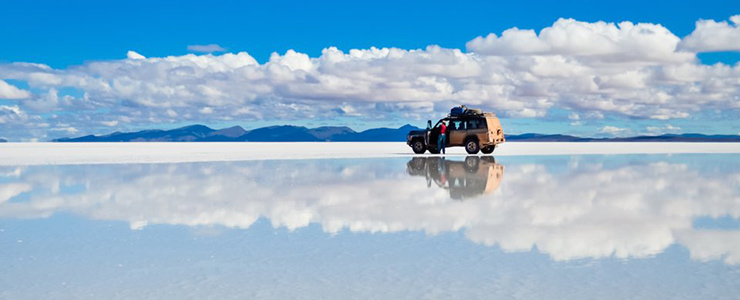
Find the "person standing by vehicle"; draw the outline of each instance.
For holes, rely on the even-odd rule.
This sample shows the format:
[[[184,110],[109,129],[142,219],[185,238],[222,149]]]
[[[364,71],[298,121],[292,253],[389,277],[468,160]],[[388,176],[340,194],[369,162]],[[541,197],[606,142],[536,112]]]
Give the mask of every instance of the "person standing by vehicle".
[[[446,135],[447,127],[445,123],[447,122],[445,121],[444,121],[440,123],[440,132],[437,145],[437,149],[439,149],[439,153],[443,154],[447,154],[445,153]]]

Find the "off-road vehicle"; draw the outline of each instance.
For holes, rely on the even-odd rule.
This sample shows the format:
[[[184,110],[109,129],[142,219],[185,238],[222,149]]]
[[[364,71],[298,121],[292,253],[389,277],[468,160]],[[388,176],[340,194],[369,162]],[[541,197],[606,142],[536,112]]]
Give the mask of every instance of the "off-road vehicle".
[[[497,164],[492,156],[469,156],[463,161],[446,160],[444,157],[413,157],[407,164],[407,173],[412,176],[419,176],[426,177],[428,187],[431,187],[433,182],[439,187],[448,190],[450,197],[455,200],[461,200],[473,198],[483,195],[492,193],[497,190],[501,182],[505,166]]]
[[[446,141],[446,147],[464,146],[468,154],[477,154],[479,151],[485,154],[491,154],[498,144],[505,142],[504,134],[499,120],[494,113],[484,113],[477,109],[467,109],[463,107],[455,107],[450,115],[440,120],[433,126],[431,126],[431,120],[427,121],[427,126],[426,130],[417,130],[409,132],[407,136],[407,143],[413,150],[416,154],[422,154],[427,151],[431,153],[436,154],[440,152],[437,148],[437,142],[440,132],[440,124],[445,120],[447,124]]]

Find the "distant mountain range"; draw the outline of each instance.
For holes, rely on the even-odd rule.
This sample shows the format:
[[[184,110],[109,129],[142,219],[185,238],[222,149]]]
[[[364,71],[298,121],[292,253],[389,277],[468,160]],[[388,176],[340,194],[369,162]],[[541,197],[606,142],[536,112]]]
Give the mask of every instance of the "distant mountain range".
[[[274,126],[259,128],[251,130],[246,130],[239,126],[216,130],[203,125],[192,125],[170,130],[146,130],[134,132],[116,132],[101,136],[90,135],[74,138],[62,138],[53,140],[53,142],[248,142],[321,142],[325,141],[342,142],[352,142],[363,141],[372,142],[405,141],[407,133],[412,130],[419,130],[419,128],[409,125],[405,125],[397,129],[389,128],[378,128],[357,132],[348,127],[326,127],[310,128],[299,126]]]
[[[314,128],[287,125],[266,127],[250,130],[246,130],[239,126],[232,127],[216,130],[203,125],[194,125],[168,130],[146,130],[134,132],[116,132],[106,135],[95,136],[91,135],[73,138],[62,138],[53,140],[53,142],[323,142],[327,141],[336,142],[383,142],[406,141],[406,136],[409,131],[421,129],[408,124],[398,128],[378,128],[357,132],[348,127],[334,127],[330,126]],[[533,142],[740,142],[740,135],[667,134],[656,136],[643,136],[616,138],[585,138],[567,135],[554,134],[552,135],[529,133],[517,135],[506,135],[507,141]]]
[[[0,138],[0,143],[4,143],[8,141],[7,140]]]

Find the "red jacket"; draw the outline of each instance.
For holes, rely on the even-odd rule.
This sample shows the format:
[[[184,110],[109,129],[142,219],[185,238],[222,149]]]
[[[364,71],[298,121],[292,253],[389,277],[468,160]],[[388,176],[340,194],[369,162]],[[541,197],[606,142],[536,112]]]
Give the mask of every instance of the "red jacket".
[[[446,134],[446,130],[447,128],[445,124],[443,122],[440,126],[440,134]]]

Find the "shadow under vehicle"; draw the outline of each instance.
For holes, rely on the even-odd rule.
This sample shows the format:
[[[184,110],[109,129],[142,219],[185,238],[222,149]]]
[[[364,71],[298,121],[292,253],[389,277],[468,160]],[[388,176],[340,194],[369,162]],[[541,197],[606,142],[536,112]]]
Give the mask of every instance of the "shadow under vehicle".
[[[496,163],[494,158],[490,156],[469,156],[463,161],[454,161],[439,157],[413,157],[407,164],[407,173],[412,176],[424,176],[427,180],[427,186],[430,187],[433,181],[438,187],[448,190],[451,198],[457,200],[462,200],[476,197],[486,194],[490,194],[497,190],[501,182],[503,176],[504,166]]]
[[[441,130],[439,125],[443,122],[447,123],[447,129],[445,147],[464,146],[467,154],[477,154],[479,151],[485,154],[491,154],[498,144],[505,142],[504,134],[499,120],[495,114],[491,113],[484,113],[477,109],[468,109],[463,106],[454,108],[448,116],[438,121],[433,127],[430,119],[427,122],[427,128],[424,130],[417,130],[409,132],[407,136],[407,143],[416,154],[422,154],[427,151],[434,154],[438,154],[441,150],[437,148],[437,141]]]

